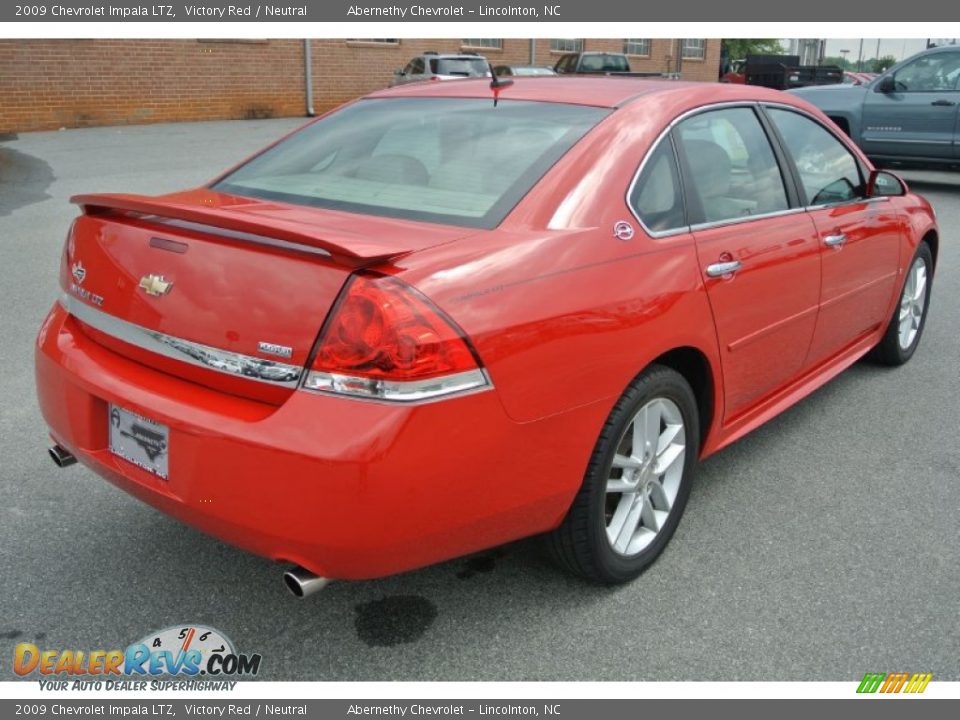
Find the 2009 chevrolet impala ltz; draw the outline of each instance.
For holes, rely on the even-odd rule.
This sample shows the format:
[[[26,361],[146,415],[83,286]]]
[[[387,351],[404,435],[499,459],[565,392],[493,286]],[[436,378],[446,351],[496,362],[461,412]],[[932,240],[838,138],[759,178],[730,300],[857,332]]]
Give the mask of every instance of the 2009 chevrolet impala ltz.
[[[203,188],[158,197],[83,194],[62,257],[61,294],[39,332],[35,362],[39,399],[60,465],[78,459],[111,482],[159,509],[242,548],[296,566],[285,578],[295,594],[306,595],[330,578],[363,579],[404,571],[541,532],[564,567],[599,582],[633,579],[660,554],[680,522],[697,462],[775,416],[869,352],[893,366],[909,361],[923,333],[939,239],[933,210],[895,175],[877,170],[823,114],[797,97],[754,87],[614,78],[520,78],[509,88],[484,79],[414,85],[378,92],[309,123]]]

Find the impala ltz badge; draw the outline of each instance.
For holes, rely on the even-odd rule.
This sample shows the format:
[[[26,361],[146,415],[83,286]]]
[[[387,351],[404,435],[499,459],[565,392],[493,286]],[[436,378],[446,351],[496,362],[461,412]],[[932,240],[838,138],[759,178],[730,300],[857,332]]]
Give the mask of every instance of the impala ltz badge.
[[[258,349],[261,353],[274,355],[286,358],[291,358],[294,350],[290,347],[280,345],[268,342],[260,341],[258,344]]]
[[[138,287],[143,290],[149,295],[154,296],[163,296],[170,292],[173,285],[173,281],[168,281],[161,275],[151,275],[142,276]]]
[[[81,262],[77,261],[78,262],[73,263],[71,270],[71,274],[78,285],[83,283],[86,276],[86,271]]]
[[[614,224],[613,234],[616,238],[622,241],[628,241],[632,239],[634,235],[634,228],[628,221],[619,221]]]

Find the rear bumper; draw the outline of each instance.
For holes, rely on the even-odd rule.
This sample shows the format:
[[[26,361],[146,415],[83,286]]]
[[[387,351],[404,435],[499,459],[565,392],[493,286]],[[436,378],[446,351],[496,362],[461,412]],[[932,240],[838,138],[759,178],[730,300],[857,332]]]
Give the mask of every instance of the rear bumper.
[[[301,565],[324,577],[354,579],[377,577],[411,569],[551,529],[561,521],[578,487],[606,410],[598,404],[536,422],[520,424],[508,419],[494,389],[425,404],[402,406],[296,391],[280,407],[232,396],[165,374],[116,354],[92,341],[58,303],[42,325],[35,348],[38,401],[53,438],[89,467],[125,491],[192,526],[256,554]],[[108,404],[113,403],[170,426],[169,481],[162,480],[112,454],[107,448]]]

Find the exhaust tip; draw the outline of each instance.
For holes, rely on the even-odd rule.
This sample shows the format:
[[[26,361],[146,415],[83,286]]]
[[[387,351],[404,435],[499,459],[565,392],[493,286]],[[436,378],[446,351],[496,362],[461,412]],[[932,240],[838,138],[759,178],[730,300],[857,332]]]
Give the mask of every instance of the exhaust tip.
[[[327,578],[321,577],[301,567],[296,567],[286,571],[283,575],[283,581],[288,590],[297,598],[304,598],[317,592],[326,586],[331,581]]]
[[[48,453],[56,465],[61,468],[69,467],[77,462],[77,458],[60,445],[54,445],[48,449]]]

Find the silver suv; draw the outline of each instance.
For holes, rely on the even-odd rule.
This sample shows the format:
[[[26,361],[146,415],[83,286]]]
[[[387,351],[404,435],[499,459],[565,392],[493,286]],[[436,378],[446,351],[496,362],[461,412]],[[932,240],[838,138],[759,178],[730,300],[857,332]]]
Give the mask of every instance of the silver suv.
[[[403,69],[395,70],[392,86],[430,80],[443,80],[460,79],[466,77],[490,77],[489,61],[481,55],[469,53],[451,54],[439,54],[435,52],[426,52],[415,57]]]

